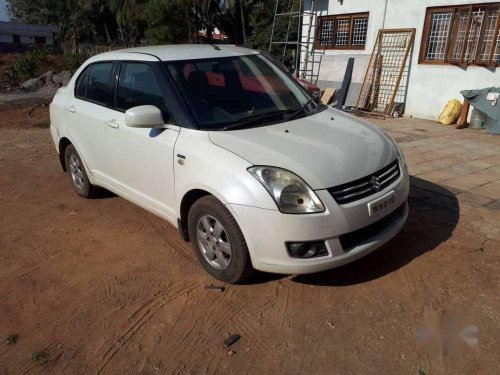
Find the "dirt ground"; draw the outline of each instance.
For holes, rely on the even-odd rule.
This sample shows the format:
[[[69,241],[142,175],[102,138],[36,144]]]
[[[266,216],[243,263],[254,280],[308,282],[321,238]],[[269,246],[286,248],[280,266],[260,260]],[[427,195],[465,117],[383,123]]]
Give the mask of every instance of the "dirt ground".
[[[383,248],[352,264],[320,274],[301,276],[258,274],[245,285],[226,285],[223,292],[204,289],[209,284],[220,284],[203,272],[188,244],[183,243],[174,227],[116,196],[84,201],[72,191],[67,176],[61,169],[45,122],[35,123],[26,117],[27,108],[0,112],[0,331],[0,374],[48,373],[53,374],[205,374],[228,373],[268,374],[422,374],[496,374],[500,366],[499,346],[500,311],[499,286],[500,212],[463,201],[431,182],[412,177],[409,220],[402,232]],[[416,331],[428,317],[464,318],[479,327],[479,346],[475,349],[463,344],[459,352],[447,354],[437,350],[417,350]],[[222,345],[230,332],[242,337],[228,350]]]

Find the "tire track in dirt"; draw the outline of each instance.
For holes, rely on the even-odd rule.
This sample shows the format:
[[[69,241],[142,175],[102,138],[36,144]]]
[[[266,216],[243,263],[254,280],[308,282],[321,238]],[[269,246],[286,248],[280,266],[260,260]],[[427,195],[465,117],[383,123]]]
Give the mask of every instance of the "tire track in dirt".
[[[113,358],[119,351],[134,335],[142,326],[146,323],[163,307],[168,303],[173,301],[179,297],[195,289],[199,286],[200,282],[194,282],[187,285],[183,285],[176,288],[167,295],[154,298],[142,304],[135,312],[130,315],[128,320],[136,318],[134,322],[130,325],[116,338],[114,342],[104,353],[101,358],[101,363],[97,371],[97,374],[101,373]]]
[[[13,284],[17,282],[24,277],[28,276],[34,271],[40,268],[40,263],[32,263],[23,266],[19,268],[6,273],[0,281],[0,288],[2,289]]]
[[[248,321],[249,316],[247,314],[243,314],[246,316],[235,316],[233,320],[234,320],[240,330],[244,335],[245,338],[253,345],[256,350],[261,356],[265,356],[274,351],[273,350],[266,341],[263,340],[259,334],[257,334],[255,330]]]
[[[177,231],[174,233],[174,237],[168,234],[172,234],[171,228],[174,229],[168,222],[163,222],[170,228],[166,228],[161,225],[159,221],[160,219],[153,217],[148,213],[141,209],[137,209],[136,213],[142,217],[149,225],[160,238],[163,239],[170,251],[173,251],[182,258],[194,266],[199,267],[199,263],[193,251],[188,251],[183,250],[188,246],[185,241],[180,238]]]
[[[214,332],[218,332],[218,327],[225,322],[227,323],[227,316],[234,308],[225,304],[225,297],[230,296],[234,294],[234,290],[230,288],[223,293],[224,294],[218,296],[214,294],[207,294],[196,304],[199,306],[203,306],[204,308],[197,311],[191,319],[192,324],[176,344],[174,350],[169,351],[166,357],[166,361],[171,363],[179,360],[179,357],[195,344],[196,346],[196,338],[200,337],[203,335],[209,336]],[[207,316],[217,316],[217,319],[209,325],[203,324],[200,327],[199,321],[205,322]],[[177,324],[177,320],[171,326],[171,330]],[[226,310],[221,309],[221,303],[223,308],[228,308]]]
[[[184,374],[186,369],[186,365],[183,363],[179,363],[175,370],[173,370],[172,375],[177,375]]]
[[[236,289],[229,287],[222,295],[210,294],[206,294],[202,301],[197,302],[197,306],[204,306],[196,311],[195,315],[191,317],[191,323],[183,335],[175,344],[173,350],[169,350],[167,355],[165,361],[169,363],[175,363],[182,360],[182,356],[188,353],[202,341],[208,344],[204,337],[211,337],[219,335],[225,326],[232,323],[236,326],[231,330],[238,330],[239,324],[233,320],[236,316],[249,307],[250,301],[244,304],[236,304],[231,302],[236,296]],[[217,364],[219,359],[213,357],[213,360],[203,373],[216,373],[219,368]],[[217,317],[209,323],[205,319],[208,317]],[[172,326],[176,325],[175,321]]]
[[[289,288],[285,286],[285,294],[283,304],[280,315],[280,327],[283,328],[285,327],[285,322],[288,308],[289,302]],[[289,326],[289,320],[287,326],[288,328]]]
[[[401,269],[403,278],[409,292],[412,297],[417,293],[417,289],[414,277],[413,277],[412,273],[408,265],[408,267],[404,267]]]
[[[250,299],[245,303],[232,303],[232,297],[236,297],[235,294],[236,289],[227,289],[220,298],[215,298],[208,304],[199,303],[198,305],[206,305],[207,307],[202,310],[198,310],[197,316],[216,316],[217,318],[208,325],[201,325],[196,323],[192,324],[179,341],[175,345],[175,349],[167,354],[166,361],[172,363],[180,360],[185,353],[188,353],[199,343],[200,337],[210,337],[218,335],[229,324],[234,325],[233,331],[237,332],[241,332],[248,342],[247,345],[255,347],[254,353],[250,353],[249,356],[254,357],[260,357],[268,355],[274,351],[257,333],[253,325],[249,322],[253,320],[254,314],[257,314],[273,305],[268,299],[264,299],[258,303]],[[215,374],[218,368],[216,365],[213,370]],[[196,316],[191,321],[197,322]],[[213,361],[217,361],[216,357]]]
[[[36,270],[40,269],[40,263],[33,263],[31,264],[26,264],[17,269],[11,271],[6,273],[0,282],[0,301],[2,301],[2,306],[0,306],[0,317],[2,317],[2,321],[7,321],[15,319],[15,314],[4,311],[10,304],[8,303],[10,299],[18,297],[16,292],[14,286],[19,283],[28,279]],[[0,352],[0,357],[2,354]]]
[[[96,298],[100,304],[98,307],[91,308],[78,312],[71,317],[72,323],[79,322],[85,322],[86,326],[88,326],[95,321],[95,316],[99,317],[104,312],[108,312],[122,309],[126,306],[126,302],[121,298],[117,297],[115,283],[111,281],[94,289],[92,294],[97,294]]]
[[[322,327],[324,327],[324,323],[320,322],[317,326],[312,336],[313,338],[302,353],[300,358],[300,362],[297,367],[295,373],[298,375],[312,373],[303,367],[309,367],[313,359],[314,355],[317,351],[317,348],[322,344],[327,331],[326,329],[321,330]]]
[[[125,302],[118,299],[108,301],[104,303],[100,306],[96,308],[91,308],[77,313],[72,317],[71,321],[72,323],[81,322],[88,326],[93,322],[96,316],[100,316],[104,312],[108,312],[112,309],[122,309],[126,304]]]
[[[102,302],[107,302],[112,301],[119,300],[116,295],[116,288],[115,283],[112,281],[107,283],[107,284],[104,288],[103,293]]]

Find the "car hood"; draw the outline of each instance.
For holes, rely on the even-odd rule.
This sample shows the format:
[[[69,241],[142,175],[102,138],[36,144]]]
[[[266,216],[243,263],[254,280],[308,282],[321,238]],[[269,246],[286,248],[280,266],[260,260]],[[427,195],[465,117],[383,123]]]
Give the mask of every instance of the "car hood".
[[[314,189],[328,188],[349,182],[368,175],[382,168],[397,158],[397,150],[389,138],[376,127],[357,118],[329,107],[320,113],[292,121],[242,130],[220,131],[209,131],[209,138],[213,143],[234,153],[255,165],[263,165],[280,167],[291,171],[303,178]]]

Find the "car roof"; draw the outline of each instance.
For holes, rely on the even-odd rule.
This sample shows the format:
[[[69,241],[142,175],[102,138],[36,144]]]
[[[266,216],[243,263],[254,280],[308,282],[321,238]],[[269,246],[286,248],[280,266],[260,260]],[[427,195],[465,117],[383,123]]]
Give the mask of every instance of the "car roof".
[[[154,56],[163,61],[187,60],[236,56],[259,54],[259,51],[232,45],[220,45],[198,44],[183,44],[179,45],[165,45],[138,47],[116,50],[104,53],[94,56],[93,61],[110,59],[122,53],[131,54],[138,54]]]

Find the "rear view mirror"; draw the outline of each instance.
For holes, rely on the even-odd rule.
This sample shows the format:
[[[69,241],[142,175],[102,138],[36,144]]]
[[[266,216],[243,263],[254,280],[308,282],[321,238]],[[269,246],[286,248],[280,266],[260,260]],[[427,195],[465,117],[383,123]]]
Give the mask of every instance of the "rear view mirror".
[[[143,105],[130,108],[125,113],[125,119],[126,125],[130,127],[143,128],[156,128],[164,126],[164,121],[162,113],[159,108],[152,105]]]

